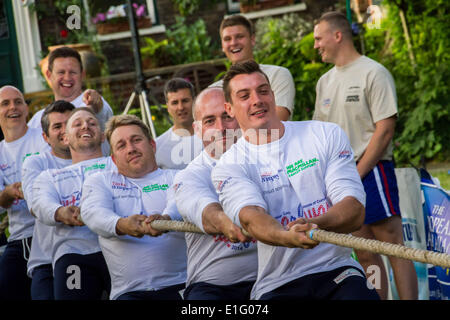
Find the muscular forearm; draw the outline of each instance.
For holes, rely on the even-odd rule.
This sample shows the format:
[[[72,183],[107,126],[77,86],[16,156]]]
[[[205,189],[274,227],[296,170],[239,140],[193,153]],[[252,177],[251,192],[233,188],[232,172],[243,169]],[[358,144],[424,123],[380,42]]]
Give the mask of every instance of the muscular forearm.
[[[282,225],[271,216],[265,212],[263,208],[255,206],[250,206],[242,208],[239,214],[241,224],[243,228],[255,238],[260,241],[267,244],[277,246],[282,246],[293,247],[287,236],[287,232]]]
[[[365,215],[364,206],[359,201],[352,197],[345,197],[345,198],[331,207],[326,214],[306,220],[309,222],[316,224],[321,229],[341,233],[350,233],[359,229],[363,223]]]
[[[203,227],[206,233],[211,234],[218,234],[222,233],[224,222],[225,219],[229,219],[224,213],[222,208],[219,203],[211,203],[204,208],[202,215],[202,219]]]

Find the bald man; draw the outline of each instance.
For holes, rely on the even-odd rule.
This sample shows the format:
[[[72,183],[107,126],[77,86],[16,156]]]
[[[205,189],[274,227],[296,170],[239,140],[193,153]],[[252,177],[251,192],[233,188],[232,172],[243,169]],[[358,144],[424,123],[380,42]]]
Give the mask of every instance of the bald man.
[[[30,292],[31,280],[27,275],[27,261],[29,256],[34,225],[34,218],[30,213],[22,191],[21,182],[21,171],[23,161],[30,155],[44,152],[50,149],[48,145],[42,137],[41,130],[28,128],[26,121],[28,114],[28,107],[21,92],[13,86],[5,86],[0,89],[0,126],[4,135],[4,140],[0,142],[0,207],[6,209],[8,215],[10,236],[4,253],[0,258],[0,300],[30,300]]]

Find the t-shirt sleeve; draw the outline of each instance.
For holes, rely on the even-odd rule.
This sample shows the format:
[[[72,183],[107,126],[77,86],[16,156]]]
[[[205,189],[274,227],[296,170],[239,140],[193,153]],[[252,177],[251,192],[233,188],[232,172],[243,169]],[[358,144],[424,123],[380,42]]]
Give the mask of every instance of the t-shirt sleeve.
[[[101,173],[90,175],[85,181],[84,180],[80,208],[81,216],[84,223],[94,232],[103,237],[108,238],[118,236],[116,232],[116,226],[118,221],[121,217],[114,212],[114,206],[113,195],[105,180],[105,176]]]
[[[283,67],[278,69],[271,80],[271,86],[275,96],[275,101],[277,106],[287,108],[290,112],[291,118],[294,110],[294,105],[295,95],[296,91],[294,81],[292,75],[289,70]]]
[[[215,203],[219,203],[218,195],[214,189],[210,179],[210,170],[205,170],[195,173],[191,171],[192,169],[188,167],[189,169],[181,171],[177,174],[174,181],[175,197],[177,207],[181,215],[185,221],[188,221],[194,224],[204,232],[205,232],[202,220],[203,211],[208,204]]]
[[[372,80],[368,92],[368,103],[373,120],[375,123],[379,121],[390,117],[398,113],[396,89],[394,79],[388,70],[381,66],[372,73]]]
[[[258,186],[250,180],[245,170],[242,166],[234,164],[228,164],[220,161],[212,171],[212,180],[218,194],[220,202],[225,213],[232,221],[237,226],[242,227],[239,216],[240,210],[247,206],[257,206],[261,207],[267,211],[268,207]]]
[[[43,223],[47,225],[54,226],[58,224],[54,217],[55,213],[58,208],[62,206],[59,200],[59,196],[57,191],[52,181],[50,172],[51,171],[47,170],[40,173],[35,180],[33,184],[32,191],[32,200],[31,207],[33,208],[33,212],[39,220]]]
[[[21,175],[22,179],[22,188],[25,200],[28,206],[28,208],[31,212],[32,206],[33,184],[35,180],[44,169],[40,164],[36,157],[31,156],[26,158],[24,162],[23,162]]]
[[[325,182],[328,196],[333,205],[349,196],[356,198],[364,207],[366,195],[359,175],[356,166],[352,149],[348,138],[343,130],[339,126],[332,124],[333,129],[329,131],[328,137],[326,139],[327,164],[328,164],[325,174]]]

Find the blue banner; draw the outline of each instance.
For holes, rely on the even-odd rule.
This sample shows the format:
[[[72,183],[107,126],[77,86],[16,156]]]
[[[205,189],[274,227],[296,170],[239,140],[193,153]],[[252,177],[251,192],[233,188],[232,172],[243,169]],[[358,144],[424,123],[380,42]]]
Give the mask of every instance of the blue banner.
[[[427,250],[450,254],[450,197],[448,193],[434,183],[430,175],[423,169],[421,169],[421,187],[424,199],[423,208],[424,214],[427,245]],[[428,270],[430,300],[450,300],[450,268],[445,268],[429,265]]]

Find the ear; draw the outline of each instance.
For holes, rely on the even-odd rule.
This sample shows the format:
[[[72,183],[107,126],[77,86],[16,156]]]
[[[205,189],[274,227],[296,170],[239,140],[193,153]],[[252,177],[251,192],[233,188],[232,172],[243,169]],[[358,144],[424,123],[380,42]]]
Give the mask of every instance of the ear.
[[[47,142],[45,143],[51,144],[49,142],[49,138],[47,136],[43,131],[42,133],[43,139]]]
[[[201,125],[202,127],[201,121],[197,121],[199,120],[195,121],[192,124],[193,130],[194,128],[194,132],[201,140],[202,138],[202,134]]]
[[[225,102],[224,107],[225,107],[225,111],[231,116],[229,117],[235,117],[234,110],[232,104],[228,102]]]
[[[256,38],[255,34],[253,34],[250,39],[251,39],[251,42],[252,48],[255,46],[256,42]]]
[[[340,43],[343,39],[343,35],[341,31],[336,31],[334,36],[337,43]]]
[[[156,154],[156,143],[154,139],[150,139],[150,143],[153,151],[153,154]]]
[[[111,152],[111,156],[110,154],[111,159],[116,166],[117,166],[117,164],[115,160],[114,154]]]

